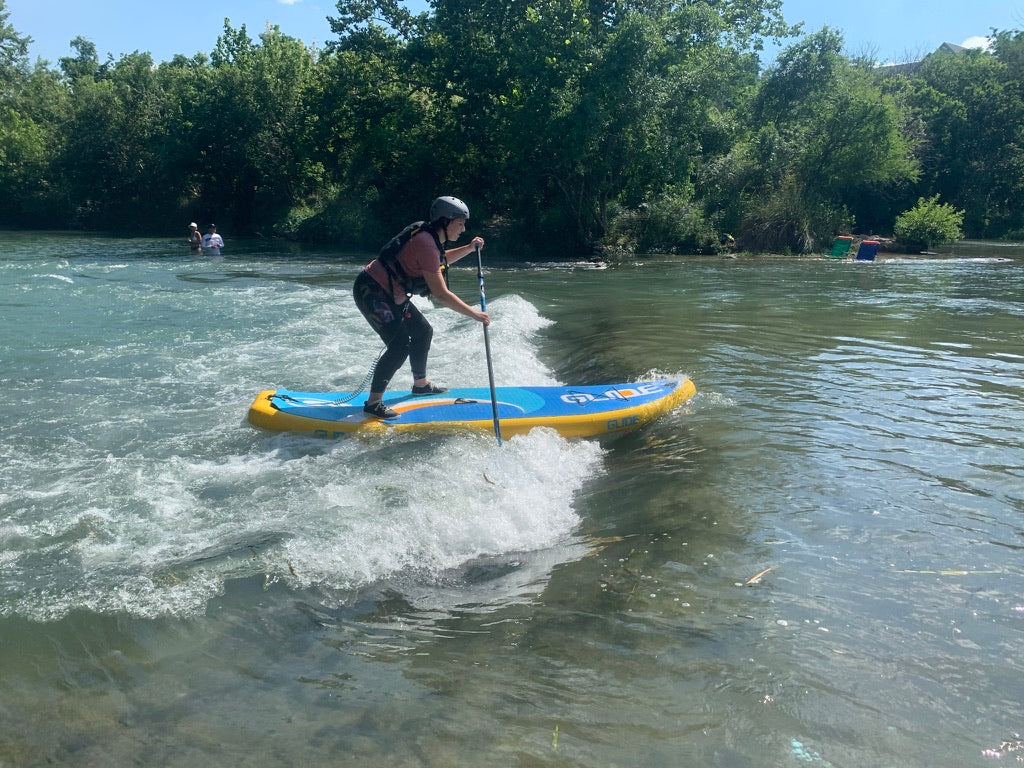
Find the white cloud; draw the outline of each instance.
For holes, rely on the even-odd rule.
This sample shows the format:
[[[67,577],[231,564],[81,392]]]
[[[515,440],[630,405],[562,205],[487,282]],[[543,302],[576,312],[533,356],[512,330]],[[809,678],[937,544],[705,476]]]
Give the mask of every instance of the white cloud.
[[[990,39],[986,36],[972,36],[963,41],[961,45],[966,48],[975,48],[988,49],[991,43]]]
[[[285,5],[295,5],[301,2],[303,0],[278,0],[279,3]]]

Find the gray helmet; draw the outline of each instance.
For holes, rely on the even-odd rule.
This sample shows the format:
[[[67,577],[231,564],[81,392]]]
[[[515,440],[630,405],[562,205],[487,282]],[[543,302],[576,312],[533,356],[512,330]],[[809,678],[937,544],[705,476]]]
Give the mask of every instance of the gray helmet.
[[[441,220],[450,220],[459,217],[469,220],[470,214],[469,210],[465,203],[455,197],[449,196],[442,196],[434,200],[430,208],[429,217],[430,222],[435,222]]]

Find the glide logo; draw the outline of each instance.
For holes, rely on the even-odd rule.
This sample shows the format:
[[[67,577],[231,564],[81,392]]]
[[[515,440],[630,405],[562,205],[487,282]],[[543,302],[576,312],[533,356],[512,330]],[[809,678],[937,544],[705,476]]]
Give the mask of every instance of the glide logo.
[[[641,422],[638,416],[629,416],[610,420],[606,422],[606,427],[607,431],[612,431],[635,427]]]
[[[561,401],[570,404],[581,404],[604,402],[623,401],[633,397],[658,394],[663,390],[660,385],[653,383],[641,384],[629,389],[615,389],[607,390],[599,395],[585,392],[569,392],[560,396]]]

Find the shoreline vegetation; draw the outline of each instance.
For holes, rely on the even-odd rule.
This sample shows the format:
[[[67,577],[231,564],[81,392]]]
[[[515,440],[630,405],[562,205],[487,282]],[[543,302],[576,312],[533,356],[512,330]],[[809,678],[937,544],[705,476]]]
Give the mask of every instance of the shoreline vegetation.
[[[694,259],[854,261],[860,236],[856,236],[849,252],[839,258],[824,250],[798,253],[790,251],[762,252],[723,248],[701,252],[679,253],[660,252],[640,253],[619,249],[596,249],[586,254],[551,254],[544,257],[533,256],[517,259],[495,254],[488,261],[497,268],[524,263],[605,266],[643,262],[647,260],[685,260]],[[934,246],[932,250],[922,250],[902,244],[890,238],[864,236],[864,239],[881,241],[875,260],[952,259],[973,259],[1024,260],[1024,239],[965,239]],[[247,259],[262,254],[275,258],[283,255],[321,259],[326,252],[336,259],[339,251],[332,243],[288,240],[254,235],[232,237],[226,257]],[[190,254],[187,244],[179,235],[166,233],[146,234],[112,231],[50,230],[13,228],[0,225],[0,235],[32,237],[95,238],[116,242],[137,240],[162,241],[174,249],[174,254],[185,257]],[[376,252],[373,248],[343,250],[343,255],[356,261],[373,258]],[[144,247],[140,255],[154,255],[151,243]],[[172,255],[166,250],[158,248],[155,255],[162,257]],[[192,258],[204,258],[203,254],[192,253]]]
[[[473,210],[473,224],[495,256],[513,259],[557,258],[562,254],[823,253],[841,233],[860,239],[877,234],[883,252],[926,251],[946,241],[1024,237],[1024,142],[1024,31],[993,31],[987,51],[945,45],[919,62],[890,66],[844,53],[841,33],[827,28],[802,36],[770,0],[749,0],[696,15],[691,4],[666,3],[653,12],[610,1],[579,5],[541,0],[521,9],[491,0],[466,5],[440,0],[420,15],[385,0],[338,0],[329,19],[333,36],[321,49],[309,47],[270,25],[255,39],[226,19],[214,50],[157,62],[141,51],[102,61],[92,42],[77,36],[59,62],[31,61],[31,39],[18,34],[0,4],[0,227],[157,235],[215,221],[228,238],[257,236],[375,251],[439,193],[458,194]],[[757,54],[766,39],[790,40],[773,65],[763,70]]]

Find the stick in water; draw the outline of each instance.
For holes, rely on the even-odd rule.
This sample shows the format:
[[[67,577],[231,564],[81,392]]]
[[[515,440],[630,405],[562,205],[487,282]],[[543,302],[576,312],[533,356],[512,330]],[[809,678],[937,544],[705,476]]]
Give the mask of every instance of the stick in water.
[[[483,330],[492,407],[494,430],[499,446],[502,443],[496,393],[488,332],[488,326],[484,323]],[[478,275],[481,306],[481,311],[487,312],[480,245],[476,244],[475,248],[477,260]]]

